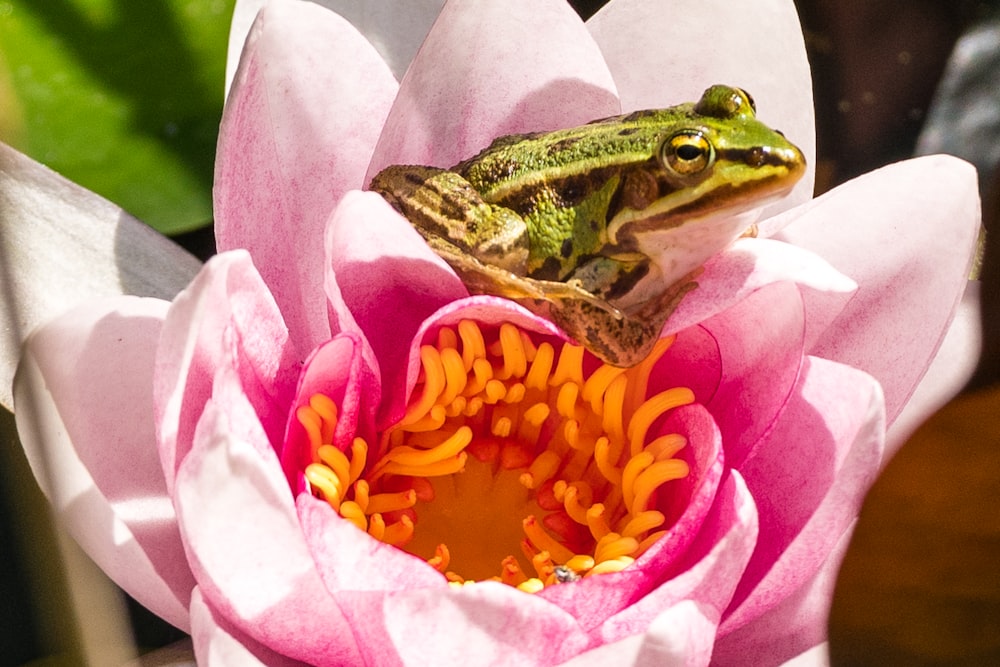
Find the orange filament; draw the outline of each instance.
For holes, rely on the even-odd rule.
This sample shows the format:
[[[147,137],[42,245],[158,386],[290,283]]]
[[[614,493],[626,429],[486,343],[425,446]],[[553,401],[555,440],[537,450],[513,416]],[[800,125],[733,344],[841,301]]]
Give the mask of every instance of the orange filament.
[[[692,390],[679,386],[647,397],[648,378],[673,341],[662,338],[645,361],[629,369],[594,364],[581,346],[539,342],[510,323],[488,330],[466,319],[436,332],[436,343],[420,347],[421,371],[403,418],[380,436],[378,459],[369,456],[369,443],[356,437],[347,452],[334,445],[338,408],[327,396],[315,395],[296,412],[313,457],[304,474],[312,492],[327,501],[339,515],[376,539],[422,557],[454,587],[489,578],[528,592],[628,567],[667,532],[667,517],[659,508],[670,501],[670,483],[689,474],[688,462],[676,456],[688,443],[681,434],[649,436],[664,415],[695,400]]]

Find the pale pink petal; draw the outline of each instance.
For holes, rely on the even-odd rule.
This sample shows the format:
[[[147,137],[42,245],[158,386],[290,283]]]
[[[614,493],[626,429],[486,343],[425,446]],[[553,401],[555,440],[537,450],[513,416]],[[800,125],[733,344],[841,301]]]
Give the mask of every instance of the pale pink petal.
[[[290,491],[275,454],[232,372],[222,368],[216,376],[212,399],[206,407],[195,436],[195,445],[178,470],[174,498],[188,557],[205,600],[234,626],[273,651],[316,665],[360,664],[362,660],[351,629],[336,602],[327,592],[314,567],[300,529]]]
[[[288,334],[276,305],[245,251],[233,251],[213,257],[186,290],[175,299],[166,318],[157,354],[154,394],[158,442],[168,489],[172,489],[174,472],[191,447],[196,424],[209,397],[215,372],[222,366],[235,368],[247,396],[276,447],[283,441],[286,416],[302,360],[301,355],[290,342]]]
[[[398,387],[401,379],[400,373],[419,325],[438,308],[468,294],[463,284],[448,265],[430,249],[413,227],[380,196],[369,192],[351,192],[346,195],[334,213],[327,227],[326,242],[329,267],[326,282],[332,319],[331,326],[336,331],[359,331],[370,346],[365,355],[368,364],[382,373],[382,384],[386,387]]]
[[[876,475],[883,455],[885,421],[880,387],[871,377],[854,368],[811,356],[803,366],[800,382],[770,434],[740,470],[752,492],[760,515],[760,539],[720,632],[732,632],[760,616],[814,576],[856,517],[864,494]],[[796,654],[811,645],[797,647]]]
[[[817,573],[795,591],[771,607],[765,614],[746,625],[718,638],[712,664],[725,665],[783,665],[787,667],[826,667],[829,663],[826,641],[830,607],[838,572],[849,544],[854,524],[836,542]]]
[[[691,549],[671,571],[677,573],[650,593],[608,620],[599,628],[601,641],[616,641],[634,634],[645,634],[646,651],[655,654],[656,646],[669,646],[678,638],[656,621],[661,612],[685,601],[695,601],[701,614],[700,627],[709,626],[707,636],[683,636],[683,631],[675,628],[673,632],[680,634],[690,651],[682,664],[693,665],[706,664],[711,654],[715,630],[754,548],[758,533],[756,509],[747,487],[738,473],[731,473],[721,484],[711,513]]]
[[[755,292],[732,308],[705,322],[703,326],[714,338],[720,351],[722,376],[717,391],[705,406],[714,414],[725,443],[726,461],[729,466],[738,469],[762,436],[769,431],[795,386],[802,360],[805,323],[802,300],[795,285],[791,283],[774,283]]]
[[[420,164],[448,167],[481,151],[498,135],[569,127],[619,113],[615,89],[600,52],[575,12],[562,0],[512,0],[507,2],[469,3],[452,0],[446,4],[401,83],[400,90],[378,144],[368,174],[369,178],[389,164]]]
[[[392,593],[361,592],[338,595],[351,619],[360,645],[365,646],[368,665],[515,665],[527,667],[557,664],[580,652],[587,646],[588,638],[572,617],[536,595],[530,595],[498,582],[485,581],[454,589],[449,587],[414,589]]]
[[[759,0],[749,3],[726,0],[699,0],[695,10],[688,0],[618,0],[611,2],[586,23],[603,52],[620,94],[623,111],[663,107],[698,99],[707,87],[719,83],[743,87],[754,97],[762,121],[784,132],[805,153],[808,171],[790,197],[767,208],[765,217],[807,200],[812,196],[815,155],[815,142],[811,76],[795,6],[791,0]]]
[[[778,282],[792,281],[799,286],[805,309],[805,339],[807,346],[812,344],[841,312],[857,288],[854,282],[814,253],[792,245],[768,239],[743,238],[739,240],[728,249],[707,262],[702,273],[696,278],[697,288],[685,296],[680,305],[667,322],[664,333],[676,332],[698,324],[735,305],[760,288]]]
[[[981,317],[979,299],[980,285],[979,281],[970,281],[955,317],[929,368],[900,414],[888,429],[885,460],[889,460],[928,416],[940,409],[964,387],[976,369],[982,345]]]
[[[77,308],[37,329],[27,340],[15,382],[15,420],[36,479],[69,531],[91,557],[126,591],[160,616],[182,629],[188,630],[187,604],[194,582],[184,556],[176,518],[156,452],[152,388],[154,354],[168,304],[160,300],[120,297]]]
[[[650,625],[647,633],[630,636],[625,639],[604,644],[583,653],[564,663],[559,667],[606,667],[610,665],[629,665],[635,667],[695,667],[708,664],[712,649],[717,622],[710,619],[698,604],[691,600],[684,600],[661,612]]]
[[[374,539],[334,512],[329,504],[303,492],[298,497],[296,503],[304,535],[314,559],[315,565],[328,589],[335,594],[345,591],[377,591],[390,592],[421,588],[447,589],[447,583],[443,576],[424,560],[395,547]]]
[[[364,364],[361,352],[362,344],[358,337],[350,334],[340,334],[315,350],[308,360],[300,376],[293,401],[288,410],[283,446],[280,456],[282,466],[291,487],[296,494],[302,491],[304,470],[312,461],[312,448],[305,430],[297,416],[298,409],[309,404],[313,395],[322,394],[333,400],[338,407],[337,424],[330,443],[343,451],[349,451],[355,437],[361,437],[371,443],[377,442],[374,424],[380,397],[380,388],[373,370]]]
[[[322,239],[324,225],[337,201],[348,190],[361,187],[371,153],[396,90],[396,82],[372,46],[344,19],[314,4],[295,0],[270,0],[254,26],[223,116],[218,149],[214,193],[216,232],[219,249],[248,248],[277,301],[298,345],[308,350],[329,337],[326,303],[322,289],[324,262]]]
[[[257,666],[278,667],[286,667],[305,666],[306,664],[275,653],[248,636],[224,618],[213,611],[211,607],[204,599],[199,588],[195,587],[191,597],[191,631],[197,663],[203,667]]]
[[[975,250],[980,224],[976,176],[971,165],[949,156],[931,156],[901,162],[854,179],[806,205],[787,213],[789,223],[779,236],[784,240],[814,251],[859,284],[858,294],[809,353],[857,367],[873,375],[884,387],[888,424],[893,422],[912,393],[942,341],[964,291]]]
[[[316,4],[329,8],[350,21],[374,46],[397,78],[401,78],[440,10],[445,0],[366,0],[362,3],[355,0],[310,0]],[[264,5],[265,0],[237,0],[230,35],[227,69],[227,83],[232,80],[243,43],[259,8]]]

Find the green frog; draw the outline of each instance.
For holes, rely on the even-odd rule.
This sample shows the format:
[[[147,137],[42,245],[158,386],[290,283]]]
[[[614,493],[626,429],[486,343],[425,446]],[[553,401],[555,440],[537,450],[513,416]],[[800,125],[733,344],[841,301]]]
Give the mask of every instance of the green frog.
[[[471,292],[512,298],[558,325],[565,333],[609,364],[624,367],[636,364],[648,354],[668,319],[686,293],[695,288],[702,264],[742,235],[754,233],[753,223],[761,207],[788,192],[806,171],[803,153],[779,132],[758,121],[752,96],[738,88],[718,84],[707,89],[698,102],[616,116],[569,129],[498,137],[483,151],[449,169],[397,164],[378,172],[369,185],[410,221],[434,251],[452,267]]]

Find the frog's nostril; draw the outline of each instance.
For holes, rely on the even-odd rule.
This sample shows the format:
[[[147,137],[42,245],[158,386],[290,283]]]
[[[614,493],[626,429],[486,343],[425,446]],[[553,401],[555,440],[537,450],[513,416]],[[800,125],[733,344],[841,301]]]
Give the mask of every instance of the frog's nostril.
[[[768,159],[768,151],[765,149],[758,146],[747,151],[745,160],[748,165],[752,167],[760,167],[767,163]]]

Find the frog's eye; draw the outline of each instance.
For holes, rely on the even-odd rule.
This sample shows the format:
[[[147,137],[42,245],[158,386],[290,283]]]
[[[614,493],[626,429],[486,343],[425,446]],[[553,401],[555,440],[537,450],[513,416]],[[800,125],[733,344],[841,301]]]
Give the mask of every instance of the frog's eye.
[[[664,168],[676,176],[685,177],[693,176],[703,172],[713,164],[715,157],[714,148],[701,132],[694,131],[682,131],[673,135],[662,144],[660,152],[660,161]]]

